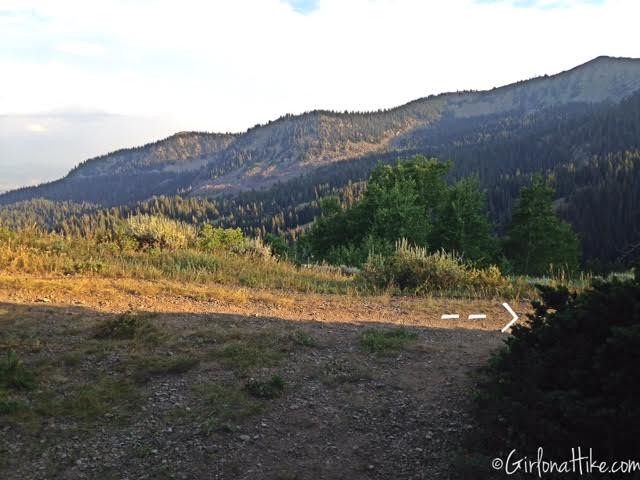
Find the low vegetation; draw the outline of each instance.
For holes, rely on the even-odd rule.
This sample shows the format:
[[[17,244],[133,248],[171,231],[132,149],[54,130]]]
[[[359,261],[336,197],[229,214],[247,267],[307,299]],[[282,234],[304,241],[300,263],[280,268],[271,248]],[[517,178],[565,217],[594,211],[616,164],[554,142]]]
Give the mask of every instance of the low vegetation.
[[[231,338],[227,338],[220,345],[209,352],[209,357],[220,362],[225,366],[246,375],[251,370],[257,367],[268,367],[277,366],[286,356],[287,351],[291,348],[290,344],[286,343],[286,338],[283,338],[271,332],[259,332],[257,333],[247,332],[240,335],[235,335]]]
[[[8,351],[4,357],[0,359],[0,389],[32,389],[35,385],[33,372],[31,371],[19,360],[15,351]]]
[[[235,430],[237,423],[248,417],[258,415],[265,410],[265,403],[255,398],[250,397],[246,389],[236,384],[222,383],[213,383],[200,386],[196,388],[197,395],[203,399],[202,404],[206,418],[205,425],[208,434],[217,430],[231,432]]]
[[[209,284],[290,290],[305,292],[357,295],[367,295],[390,291],[403,294],[446,295],[477,297],[511,296],[516,289],[512,285],[528,283],[503,276],[497,266],[479,267],[470,264],[457,255],[440,251],[432,253],[422,247],[415,247],[405,240],[398,241],[394,252],[385,255],[372,253],[362,269],[341,268],[324,265],[297,265],[288,260],[274,258],[260,240],[246,239],[230,249],[202,250],[197,245],[175,250],[133,247],[128,242],[121,245],[112,242],[61,236],[32,230],[11,231],[10,240],[0,241],[0,269],[7,273],[34,275],[45,275],[143,279],[148,280],[171,280]]]
[[[482,426],[473,437],[472,449],[484,453],[486,457],[474,463],[488,467],[491,457],[505,457],[513,447],[523,452],[535,452],[542,445],[548,458],[562,458],[576,446],[592,448],[599,460],[616,460],[632,458],[638,453],[634,435],[640,428],[640,411],[637,400],[640,396],[640,385],[637,366],[640,348],[640,278],[630,280],[595,281],[593,287],[579,294],[569,292],[566,288],[540,287],[542,300],[534,303],[535,311],[527,324],[516,326],[504,349],[493,357],[486,371],[478,396],[478,416]],[[488,471],[470,473],[470,478],[487,478]]]
[[[531,186],[524,188],[506,237],[499,240],[487,215],[486,201],[476,180],[469,178],[450,185],[445,179],[451,164],[417,156],[393,165],[381,165],[373,172],[362,197],[346,207],[330,197],[323,200],[324,214],[292,244],[287,244],[283,237],[270,234],[249,238],[238,228],[223,228],[210,223],[191,224],[161,216],[138,212],[123,219],[104,219],[87,235],[61,235],[31,227],[14,230],[0,229],[0,270],[23,274],[76,275],[155,280],[166,279],[262,288],[289,289],[306,292],[366,295],[382,291],[409,294],[481,297],[512,296],[522,293],[523,282],[518,276],[563,276],[569,281],[577,275],[579,244],[569,226],[558,219],[552,207],[553,189],[538,176]]]
[[[324,384],[331,388],[337,388],[344,385],[353,384],[360,382],[372,380],[374,377],[370,369],[363,362],[359,361],[355,358],[351,358],[347,361],[334,358],[322,365],[318,370],[317,375]]]
[[[191,355],[174,355],[168,356],[147,355],[133,361],[133,368],[132,377],[139,383],[144,383],[158,376],[175,375],[180,375],[185,373],[198,365],[201,359]]]
[[[88,384],[81,385],[72,390],[68,396],[44,400],[35,412],[48,416],[62,418],[66,417],[84,423],[92,423],[107,414],[119,420],[124,420],[139,407],[138,402],[140,394],[133,382],[128,379],[111,377],[106,375],[101,378]]]
[[[510,295],[511,282],[503,276],[497,267],[480,268],[467,264],[461,257],[441,251],[430,254],[425,248],[412,246],[404,239],[397,243],[394,253],[388,256],[372,254],[362,269],[361,276],[365,282],[379,289],[395,288],[401,291],[413,294],[443,294],[450,295],[461,294],[469,296],[489,296]]]
[[[367,330],[362,334],[360,343],[363,349],[370,353],[385,354],[399,350],[417,339],[417,333],[408,330],[403,328],[396,328],[394,329],[383,329]]]
[[[285,382],[279,375],[275,375],[266,381],[262,381],[254,379],[250,379],[247,383],[245,387],[248,393],[255,398],[268,399],[274,399],[281,396],[285,387]]]
[[[203,418],[207,427],[213,430],[229,428],[246,417],[265,411],[269,403],[285,393],[286,379],[278,374],[264,375],[263,368],[279,366],[292,352],[313,347],[316,343],[311,335],[299,329],[266,329],[257,331],[252,327],[227,325],[208,329],[201,328],[184,336],[176,327],[167,328],[153,315],[129,312],[98,321],[87,328],[76,331],[83,339],[73,349],[57,347],[47,354],[50,360],[27,367],[12,349],[0,359],[0,416],[14,424],[36,431],[40,422],[55,418],[82,429],[106,418],[110,421],[125,421],[138,413],[150,392],[178,378],[190,378],[197,398],[193,404],[193,409],[174,412],[176,418]],[[201,364],[203,369],[220,373],[206,376],[207,382],[201,383],[199,373]],[[18,346],[26,350],[27,344],[23,342]]]
[[[8,231],[6,237],[0,237],[0,271],[13,274],[74,276],[97,276],[111,278],[130,278],[150,280],[168,279],[186,282],[206,283],[263,288],[273,288],[306,292],[351,294],[359,290],[352,278],[341,273],[339,269],[301,268],[292,263],[274,258],[262,242],[252,239],[244,239],[241,245],[236,245],[232,248],[211,251],[202,249],[195,244],[181,249],[138,248],[136,243],[127,240],[101,239],[90,239],[63,236],[31,229]]]
[[[150,320],[149,315],[143,315],[132,312],[128,312],[106,321],[96,326],[94,332],[94,338],[99,339],[122,340],[131,340],[134,344],[150,346],[159,344],[163,338],[163,334]]]
[[[136,241],[139,248],[154,248],[174,250],[186,247],[194,242],[196,235],[196,231],[194,227],[190,225],[164,217],[145,215],[137,215],[128,218],[125,224],[125,236],[131,238]]]

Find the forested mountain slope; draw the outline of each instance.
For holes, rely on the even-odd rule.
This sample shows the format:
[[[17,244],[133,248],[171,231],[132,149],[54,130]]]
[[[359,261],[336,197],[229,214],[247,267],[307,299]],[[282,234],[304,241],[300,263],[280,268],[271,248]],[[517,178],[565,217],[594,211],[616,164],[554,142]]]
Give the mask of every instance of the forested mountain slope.
[[[317,111],[295,116],[288,115],[268,124],[255,127],[242,134],[181,133],[150,145],[116,152],[84,162],[72,170],[67,177],[44,185],[17,190],[0,196],[1,204],[41,197],[56,200],[88,201],[105,205],[118,205],[144,200],[154,195],[171,195],[179,192],[209,196],[266,188],[276,183],[299,177],[320,167],[374,154],[395,153],[399,151],[435,149],[454,137],[461,141],[455,148],[469,146],[466,158],[475,156],[474,149],[496,141],[509,141],[510,137],[500,137],[505,131],[524,130],[536,135],[536,128],[550,116],[567,118],[599,105],[618,102],[640,88],[640,60],[599,57],[591,62],[554,76],[538,78],[484,92],[461,92],[423,98],[393,109],[368,113],[340,113]],[[519,162],[543,162],[537,166],[545,167],[545,159],[536,158],[511,161],[505,168],[520,168]],[[448,154],[440,149],[433,153]],[[479,174],[486,167],[478,166]]]
[[[54,229],[86,232],[135,211],[159,213],[189,221],[207,221],[226,226],[239,226],[253,234],[293,231],[312,221],[319,212],[319,198],[337,194],[346,205],[360,196],[366,178],[378,162],[388,163],[417,154],[453,160],[452,179],[477,174],[488,195],[490,212],[499,229],[506,224],[520,187],[528,183],[533,173],[544,172],[556,179],[558,212],[573,225],[581,238],[586,259],[607,263],[628,261],[640,240],[640,218],[632,212],[640,211],[640,171],[637,166],[640,149],[640,60],[601,57],[574,69],[551,77],[543,77],[484,92],[462,92],[421,99],[391,110],[368,113],[337,113],[318,111],[296,116],[290,115],[240,134],[181,133],[147,146],[121,151],[84,162],[62,179],[45,185],[18,190],[0,196],[0,204],[43,198],[66,203],[40,201],[15,204],[0,211],[0,220],[12,224],[39,223]]]

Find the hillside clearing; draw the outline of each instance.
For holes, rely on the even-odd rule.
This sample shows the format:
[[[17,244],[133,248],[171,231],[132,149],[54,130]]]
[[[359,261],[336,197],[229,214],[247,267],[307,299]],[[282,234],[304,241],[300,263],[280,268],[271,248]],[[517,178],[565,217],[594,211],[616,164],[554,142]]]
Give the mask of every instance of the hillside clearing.
[[[309,295],[162,282],[85,278],[0,277],[1,350],[12,350],[35,377],[35,389],[10,391],[3,405],[13,406],[1,420],[0,471],[3,478],[253,478],[356,478],[447,478],[461,438],[472,425],[468,412],[473,373],[501,343],[505,312],[496,301]],[[460,313],[461,321],[439,320],[442,313]],[[487,320],[466,321],[470,313],[487,313]]]

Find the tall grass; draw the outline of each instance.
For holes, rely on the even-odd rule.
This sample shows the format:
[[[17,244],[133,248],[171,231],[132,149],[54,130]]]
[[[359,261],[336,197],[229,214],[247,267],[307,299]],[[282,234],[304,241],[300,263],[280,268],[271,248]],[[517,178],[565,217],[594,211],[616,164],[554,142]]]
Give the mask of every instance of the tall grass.
[[[12,231],[0,229],[0,272],[53,276],[98,276],[108,278],[128,278],[148,280],[169,280],[206,284],[216,283],[221,285],[290,290],[308,293],[330,293],[351,295],[389,293],[468,297],[494,297],[511,298],[523,296],[530,298],[536,296],[534,284],[566,285],[575,290],[582,290],[591,284],[592,276],[588,274],[569,277],[560,270],[542,278],[516,277],[507,278],[495,267],[480,269],[472,267],[457,255],[441,251],[429,252],[424,248],[412,246],[405,241],[398,242],[395,254],[387,256],[372,255],[358,275],[352,275],[340,268],[330,268],[320,265],[306,265],[301,268],[287,261],[275,258],[259,240],[244,239],[229,246],[219,245],[214,249],[201,247],[197,242],[181,248],[139,247],[136,242],[99,240],[63,236],[31,229]]]
[[[103,242],[75,237],[66,237],[30,229],[16,232],[10,238],[0,237],[0,270],[11,273],[22,273],[38,275],[77,275],[116,278],[124,277],[151,280],[168,279],[188,282],[207,283],[212,282],[229,285],[237,285],[261,288],[289,289],[306,292],[353,294],[359,289],[356,280],[337,271],[330,271],[320,268],[299,268],[288,262],[279,260],[267,255],[257,242],[248,241],[245,248],[210,252],[191,247],[173,250],[154,248],[127,248],[112,242]]]
[[[494,297],[512,294],[511,285],[508,279],[502,275],[499,269],[494,266],[484,269],[476,268],[468,264],[458,255],[442,251],[430,253],[426,248],[411,245],[405,240],[397,241],[395,251],[391,256],[371,255],[364,267],[361,275],[365,282],[379,289],[386,289],[393,287],[405,292],[417,294]]]

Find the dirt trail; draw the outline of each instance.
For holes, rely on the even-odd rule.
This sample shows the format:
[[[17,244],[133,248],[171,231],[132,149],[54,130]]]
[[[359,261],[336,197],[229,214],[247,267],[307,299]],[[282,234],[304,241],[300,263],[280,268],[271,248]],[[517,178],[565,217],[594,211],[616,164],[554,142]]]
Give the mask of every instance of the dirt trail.
[[[450,467],[463,434],[474,425],[468,414],[474,372],[506,338],[498,331],[510,318],[497,301],[471,301],[438,299],[349,297],[243,290],[238,303],[230,292],[217,291],[215,298],[200,295],[208,286],[181,286],[167,282],[135,282],[99,279],[23,279],[0,279],[0,346],[14,348],[29,366],[49,366],[39,377],[39,389],[66,398],[81,385],[91,385],[103,376],[127,379],[142,357],[187,354],[198,357],[198,366],[185,372],[155,375],[137,385],[138,395],[125,422],[115,421],[126,409],[120,404],[86,424],[60,414],[33,418],[27,428],[14,419],[0,419],[0,477],[11,479],[47,478],[302,479],[453,479]],[[146,352],[125,343],[100,343],[90,337],[93,327],[130,309],[155,313],[149,320],[174,340]],[[418,336],[404,347],[377,354],[362,349],[363,331],[403,326]],[[264,379],[276,374],[287,382],[282,396],[248,405],[247,410],[236,414],[246,396],[238,397],[234,385],[243,385],[252,378]],[[220,356],[232,342],[241,342],[257,362],[243,371]],[[203,403],[204,390],[213,386],[230,386],[216,403]],[[442,313],[459,313],[462,320],[440,320]],[[471,313],[486,313],[486,320],[465,320]],[[211,427],[210,418],[225,418]],[[76,354],[75,362],[60,361]],[[293,337],[312,341],[288,342]],[[520,313],[524,305],[513,305]]]

